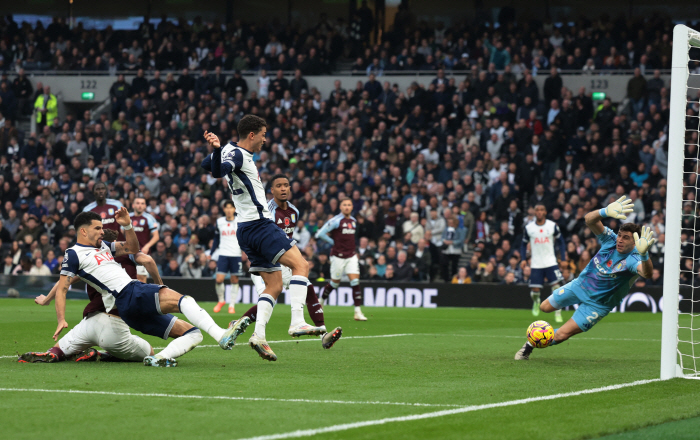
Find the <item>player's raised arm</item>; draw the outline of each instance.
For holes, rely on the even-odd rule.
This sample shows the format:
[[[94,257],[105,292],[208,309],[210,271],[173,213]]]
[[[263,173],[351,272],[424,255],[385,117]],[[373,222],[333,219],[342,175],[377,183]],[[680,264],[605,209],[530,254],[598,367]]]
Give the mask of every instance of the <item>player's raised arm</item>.
[[[642,262],[637,267],[637,273],[644,278],[651,278],[653,271],[653,265],[648,256],[648,250],[654,243],[656,239],[653,236],[653,232],[650,227],[642,227],[642,232],[641,237],[635,232],[633,235],[635,242],[635,246],[641,258]]]
[[[602,234],[605,230],[605,228],[601,221],[602,218],[610,217],[625,221],[627,214],[633,212],[633,201],[626,196],[622,196],[617,200],[611,203],[605,208],[595,211],[588,212],[585,217],[585,221],[588,227],[597,235]]]
[[[212,146],[214,149],[210,160],[208,155],[202,162],[201,166],[211,172],[212,176],[216,178],[224,177],[221,173],[221,146],[220,141],[217,136],[213,133],[205,131],[204,137],[208,144]]]
[[[124,229],[126,240],[125,242],[114,242],[112,246],[113,257],[118,257],[127,254],[134,254],[138,252],[140,248],[139,242],[131,224],[131,220],[128,211],[124,206],[116,212],[115,219],[120,226]]]

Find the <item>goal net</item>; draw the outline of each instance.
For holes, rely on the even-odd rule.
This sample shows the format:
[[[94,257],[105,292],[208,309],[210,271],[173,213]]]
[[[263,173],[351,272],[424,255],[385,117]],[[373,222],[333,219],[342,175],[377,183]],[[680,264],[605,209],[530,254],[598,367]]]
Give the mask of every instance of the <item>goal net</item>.
[[[674,27],[673,42],[670,111],[668,141],[668,159],[664,277],[661,372],[661,379],[676,377],[700,378],[700,292],[697,299],[694,294],[696,288],[700,289],[700,247],[700,145],[697,138],[700,133],[700,33],[682,25]]]

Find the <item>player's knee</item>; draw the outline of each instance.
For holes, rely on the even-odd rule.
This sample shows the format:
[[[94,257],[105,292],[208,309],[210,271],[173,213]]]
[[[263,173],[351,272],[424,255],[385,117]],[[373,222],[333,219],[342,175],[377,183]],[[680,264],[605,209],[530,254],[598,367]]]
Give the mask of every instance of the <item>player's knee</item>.
[[[224,282],[225,278],[225,275],[223,274],[217,274],[216,277],[216,283],[220,284]]]
[[[309,271],[309,263],[304,258],[300,256],[300,258],[295,259],[295,264],[293,268],[293,273],[298,273],[304,275],[302,276],[307,276]]]

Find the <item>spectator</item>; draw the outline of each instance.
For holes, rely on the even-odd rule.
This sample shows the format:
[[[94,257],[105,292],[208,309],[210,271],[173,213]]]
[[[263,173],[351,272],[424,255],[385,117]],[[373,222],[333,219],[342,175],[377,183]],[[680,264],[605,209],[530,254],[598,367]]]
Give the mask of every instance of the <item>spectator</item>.
[[[42,131],[44,126],[48,126],[51,127],[58,115],[58,102],[56,96],[52,94],[49,86],[44,86],[43,93],[38,95],[34,102],[34,108],[36,112],[37,131]]]
[[[393,280],[400,281],[411,281],[413,277],[414,269],[413,265],[407,261],[407,253],[402,250],[397,253],[397,260],[395,265],[391,265],[394,272]]]
[[[453,277],[451,283],[454,284],[470,284],[473,280],[468,276],[466,267],[460,267],[457,274]]]
[[[28,273],[29,275],[42,276],[47,276],[51,275],[51,271],[43,262],[42,258],[34,258],[34,264],[31,268]]]

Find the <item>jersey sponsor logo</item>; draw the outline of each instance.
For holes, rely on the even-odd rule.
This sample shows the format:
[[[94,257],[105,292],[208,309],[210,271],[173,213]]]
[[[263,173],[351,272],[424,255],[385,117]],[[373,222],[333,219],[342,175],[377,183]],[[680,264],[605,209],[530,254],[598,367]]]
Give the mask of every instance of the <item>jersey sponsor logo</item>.
[[[225,230],[223,231],[221,231],[221,236],[232,236],[236,235],[236,231],[234,230],[227,231]]]
[[[103,225],[106,224],[110,224],[115,222],[115,219],[113,218],[103,218],[102,221]]]
[[[145,228],[141,226],[134,226],[133,228],[134,232],[144,232],[145,230]]]
[[[102,264],[104,262],[114,261],[114,259],[110,252],[104,252],[100,253],[94,255],[95,259],[97,262],[98,266]]]
[[[343,228],[342,231],[343,234],[355,234],[355,229],[351,228]]]
[[[534,243],[537,244],[549,244],[550,242],[549,237],[546,237],[542,238],[536,237]]]

